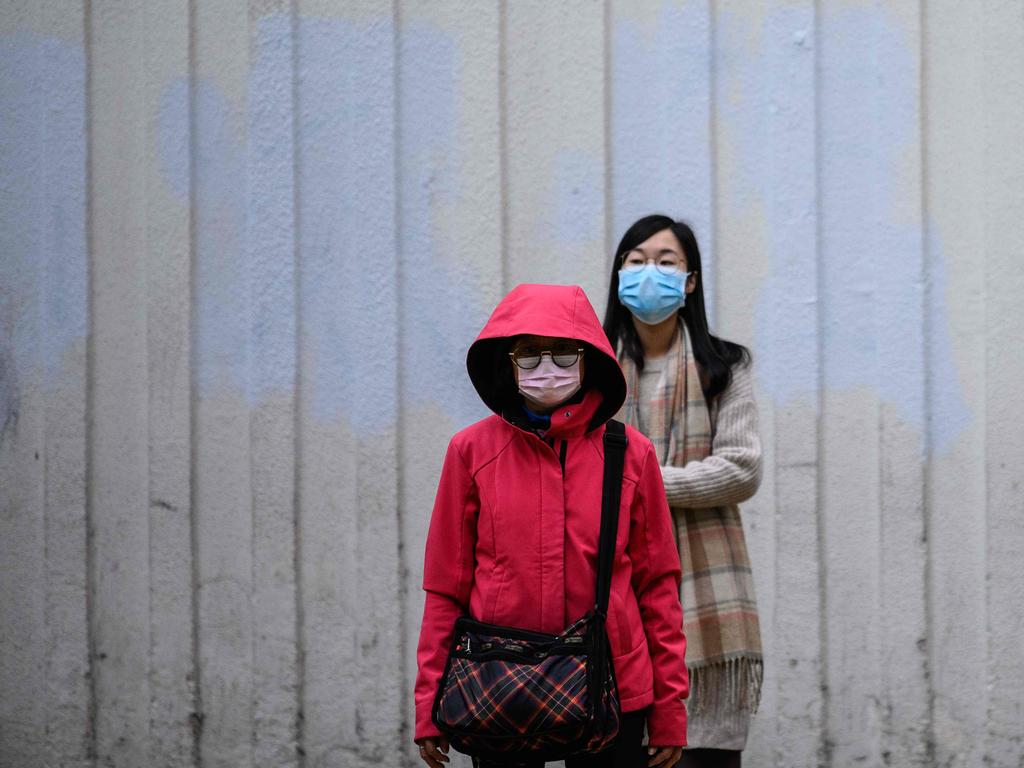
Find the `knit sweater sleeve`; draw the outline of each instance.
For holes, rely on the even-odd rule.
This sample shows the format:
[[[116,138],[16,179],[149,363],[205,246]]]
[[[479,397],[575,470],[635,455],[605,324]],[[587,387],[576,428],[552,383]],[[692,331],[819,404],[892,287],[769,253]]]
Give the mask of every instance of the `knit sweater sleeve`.
[[[679,508],[707,508],[737,504],[753,496],[760,484],[762,451],[758,430],[758,414],[753,389],[752,375],[749,365],[738,365],[733,370],[732,382],[720,396],[712,453],[701,461],[692,461],[684,467],[661,466],[669,506]]]

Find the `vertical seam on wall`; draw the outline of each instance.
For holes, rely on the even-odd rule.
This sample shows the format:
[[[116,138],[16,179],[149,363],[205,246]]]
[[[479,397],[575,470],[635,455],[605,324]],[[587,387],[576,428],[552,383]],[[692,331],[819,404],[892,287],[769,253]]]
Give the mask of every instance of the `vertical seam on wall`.
[[[507,6],[505,0],[498,0],[498,59],[499,167],[500,189],[500,211],[501,295],[507,292],[509,284],[509,249],[508,244],[509,236],[508,151],[508,124],[507,53]]]
[[[708,0],[709,38],[708,79],[709,106],[708,117],[708,132],[710,167],[709,180],[710,214],[709,218],[710,240],[708,252],[710,262],[717,273],[719,258],[719,240],[718,169],[717,114],[717,20],[715,0]],[[717,299],[718,281],[715,275],[711,282],[710,300],[713,316],[707,319],[709,327],[717,329],[718,325],[717,320],[719,303]],[[708,293],[708,280],[702,279],[706,298]]]
[[[53,711],[51,705],[51,670],[53,665],[52,620],[52,586],[50,560],[51,515],[49,473],[49,431],[52,397],[46,385],[48,375],[46,361],[42,358],[42,425],[39,450],[34,456],[41,462],[42,498],[42,530],[43,634],[47,641],[42,651],[42,699],[44,706],[42,729],[44,734],[50,734]],[[39,256],[37,266],[42,277],[33,300],[35,329],[39,336],[49,335],[48,278],[52,244],[45,234],[48,228],[44,218],[43,235],[39,242]],[[42,147],[50,146],[50,119],[45,107],[46,86],[34,93],[38,101],[32,106],[37,106],[41,117],[38,136]],[[51,206],[49,184],[48,152],[43,151],[41,155],[40,170],[41,194],[44,210],[50,211]],[[36,43],[33,53],[37,60],[32,66],[38,66],[43,60],[42,46]],[[47,756],[63,757],[54,751]],[[42,6],[35,9],[41,17]]]
[[[202,767],[201,742],[204,716],[202,699],[200,650],[200,585],[198,519],[196,479],[197,475],[197,452],[196,448],[197,408],[196,358],[197,351],[195,307],[197,262],[196,191],[197,116],[196,111],[196,39],[197,25],[195,0],[188,1],[188,132],[189,260],[189,308],[189,436],[189,490],[191,590],[192,596],[192,711],[189,720],[193,738],[192,761],[196,768]]]
[[[826,550],[826,517],[824,513],[824,468],[826,456],[824,436],[826,364],[824,349],[824,320],[823,316],[824,272],[822,265],[821,165],[821,99],[820,95],[822,34],[820,0],[814,0],[812,8],[814,32],[813,62],[815,223],[814,227],[816,283],[816,336],[818,372],[817,389],[816,450],[817,457],[815,487],[816,504],[819,620],[819,649],[818,672],[821,703],[819,738],[819,764],[831,766],[829,723],[829,697],[827,670],[828,632],[827,609],[827,569],[824,555]]]
[[[868,658],[874,656],[873,673],[879,691],[864,704],[870,725],[865,732],[862,748],[876,765],[889,765],[889,761],[882,758],[882,735],[887,724],[885,701],[886,689],[883,683],[886,659],[882,651],[883,621],[887,604],[886,577],[887,554],[886,549],[886,499],[884,464],[891,445],[887,443],[885,418],[882,396],[876,391],[870,399],[870,404],[874,411],[875,432],[873,438],[876,453],[872,468],[876,485],[872,493],[875,501],[874,520],[875,528],[870,535],[872,547],[877,555],[875,577],[872,592],[865,628],[865,648]],[[870,290],[870,321],[873,329],[878,329],[879,273],[874,272]],[[871,142],[873,167],[881,169],[878,146],[880,142],[878,127],[875,123]],[[880,82],[876,79],[882,66],[877,56],[870,56],[871,64],[872,82]],[[881,369],[878,349],[871,358],[874,368],[872,379],[877,382]],[[871,89],[871,107],[878,115],[880,98],[877,89]],[[876,196],[870,203],[881,221],[882,205]],[[877,645],[871,649],[870,622],[876,620],[874,641]]]
[[[405,369],[405,348],[401,342],[402,332],[406,325],[405,282],[403,278],[404,244],[402,220],[403,203],[402,194],[401,49],[401,10],[399,0],[392,0],[393,22],[393,110],[394,132],[394,224],[396,236],[396,309],[398,325],[398,352],[395,371],[396,423],[395,451],[396,457],[396,559],[399,619],[398,646],[400,672],[398,718],[399,752],[402,756],[401,763],[406,765],[410,762],[403,747],[409,739],[409,723],[407,715],[407,704],[410,699],[406,662],[408,653],[407,624],[408,594],[405,561],[405,542],[403,522],[404,477],[402,456],[404,447],[405,421],[403,414],[403,385]]]
[[[780,570],[778,566],[780,533],[780,470],[782,463],[779,459],[779,411],[778,402],[772,397],[772,432],[773,494],[772,502],[774,514],[773,519],[773,594],[777,600],[781,587]],[[772,724],[770,754],[770,764],[776,768],[787,765],[787,757],[778,746],[778,736],[781,724],[780,708],[777,703]],[[709,240],[711,246],[717,243],[714,224],[717,219],[717,202],[715,198],[716,180],[715,150],[712,149],[712,158],[710,222],[712,229]],[[714,142],[714,129],[713,114],[715,101],[714,82],[709,82],[710,107],[709,112],[710,139]],[[710,70],[713,78],[716,67],[715,58],[714,16],[712,7],[711,14],[712,39],[709,48]],[[773,633],[779,614],[777,608],[773,604],[772,625]],[[779,676],[774,687],[776,693],[781,691],[782,676]],[[772,338],[777,338],[772,327],[770,334]],[[769,681],[766,675],[762,685]],[[711,256],[711,248],[706,250]]]
[[[979,735],[978,752],[985,763],[994,762],[987,749],[992,726],[989,715],[992,702],[991,647],[992,624],[991,617],[991,569],[988,546],[991,537],[988,510],[991,482],[990,444],[988,438],[988,399],[990,351],[988,297],[989,290],[988,265],[992,211],[988,204],[991,182],[989,161],[992,154],[990,135],[991,117],[986,109],[988,98],[986,91],[990,81],[987,77],[989,45],[980,49],[979,57],[981,106],[985,137],[981,143],[982,151],[981,164],[983,175],[981,194],[982,205],[981,292],[982,334],[984,338],[980,406],[980,416],[982,448],[981,525],[982,530],[980,560],[983,564],[983,598],[981,604],[984,627],[982,660],[984,703],[982,721],[986,724]],[[976,15],[979,37],[988,42],[986,15]]]
[[[95,572],[94,508],[93,497],[95,467],[93,459],[94,426],[91,415],[95,408],[95,336],[92,332],[95,283],[93,260],[95,249],[93,230],[94,211],[92,190],[93,184],[93,145],[94,141],[92,121],[93,61],[92,30],[92,2],[85,0],[83,26],[85,69],[85,208],[87,304],[86,312],[89,329],[86,336],[86,362],[85,477],[86,481],[85,512],[86,535],[85,539],[86,589],[85,593],[87,648],[87,669],[89,680],[87,723],[87,757],[95,766],[97,758],[97,742],[96,723],[97,715],[95,611],[94,600],[96,584]]]
[[[249,620],[248,655],[250,689],[247,705],[249,720],[249,763],[255,766],[259,716],[256,700],[260,693],[260,680],[256,664],[257,649],[256,626],[254,622],[258,585],[257,575],[258,503],[255,478],[258,470],[254,446],[254,421],[258,420],[261,403],[252,396],[254,370],[259,364],[251,339],[256,318],[253,306],[253,285],[256,279],[251,254],[251,228],[246,215],[241,231],[239,254],[243,265],[240,271],[244,279],[246,333],[242,348],[244,353],[245,443],[249,509],[249,546],[250,560],[247,602]],[[248,87],[244,92],[242,125],[243,139],[241,151],[244,186],[241,191],[242,203],[248,212],[253,187],[252,170],[252,132],[250,122],[254,100]],[[256,56],[258,60],[259,32],[250,10],[251,6],[246,9],[245,26],[245,68],[251,81],[253,64],[253,47],[257,47]]]
[[[876,528],[872,533],[873,545],[878,558],[869,611],[866,621],[876,620],[873,650],[870,646],[871,640],[869,633],[871,628],[867,627],[865,647],[875,654],[873,669],[879,694],[870,698],[866,706],[869,722],[873,713],[875,719],[866,730],[864,749],[869,755],[868,759],[882,765],[890,765],[889,760],[883,757],[885,732],[892,709],[886,706],[884,680],[886,659],[883,644],[884,633],[883,624],[889,596],[886,581],[887,552],[886,521],[885,459],[891,450],[891,435],[888,443],[882,395],[876,391],[871,399],[871,404],[875,411],[874,420],[876,427],[874,442],[877,451],[873,468],[876,484],[874,495],[876,505],[874,521]],[[878,328],[879,285],[880,277],[876,270],[871,287],[871,321],[874,329]],[[883,165],[878,156],[878,123],[871,127],[877,132],[872,138],[872,161],[876,168]],[[883,67],[877,55],[871,57],[873,82],[881,82],[879,75]],[[875,367],[872,378],[877,381],[882,368],[877,351],[872,359]],[[872,89],[872,107],[878,115],[880,99],[878,89]],[[876,196],[871,200],[880,222],[882,218],[880,199]]]
[[[772,420],[772,463],[773,475],[772,502],[773,516],[772,523],[773,565],[772,572],[773,582],[772,587],[773,603],[771,632],[777,636],[775,629],[779,613],[776,607],[777,597],[780,593],[780,570],[778,563],[780,533],[779,526],[780,514],[779,475],[780,471],[778,418],[779,408],[772,397],[773,403],[771,410]],[[777,745],[780,721],[779,708],[777,703],[770,724],[770,736],[771,740],[770,755],[770,765],[776,767],[783,765],[783,754]],[[773,688],[776,693],[781,689],[776,678]],[[774,647],[778,648],[778,642],[773,642]],[[767,681],[763,677],[762,687]]]
[[[924,542],[924,563],[925,673],[926,687],[925,760],[928,765],[935,765],[935,695],[933,671],[935,667],[935,644],[932,640],[935,619],[932,601],[934,585],[930,516],[932,512],[931,486],[932,482],[933,418],[932,338],[931,309],[933,299],[932,272],[932,244],[929,221],[929,193],[927,167],[928,160],[927,103],[927,16],[924,2],[919,2],[920,47],[919,52],[919,126],[922,245],[922,317],[924,421],[922,483],[922,535]]]
[[[611,253],[613,239],[614,215],[614,164],[612,135],[613,125],[613,74],[612,17],[611,0],[604,0],[603,9],[603,42],[604,52],[603,63],[604,133],[603,137],[604,147],[605,178],[604,191],[604,258],[602,264]]]
[[[294,351],[295,359],[293,389],[293,469],[292,473],[293,491],[293,562],[295,617],[295,668],[296,715],[293,727],[298,768],[305,766],[305,730],[304,725],[305,677],[304,592],[302,574],[301,521],[302,441],[301,437],[303,405],[302,389],[303,335],[302,327],[301,214],[300,100],[299,93],[300,36],[297,0],[290,0],[289,7],[291,15],[292,114],[293,172],[293,280],[295,332]]]
[[[146,552],[147,596],[146,643],[147,649],[146,676],[148,713],[147,722],[148,731],[145,751],[148,756],[153,744],[156,665],[155,660],[155,633],[153,623],[154,585],[153,562],[154,539],[153,498],[153,403],[150,330],[151,326],[149,248],[150,244],[149,231],[150,216],[149,205],[149,179],[144,177],[143,192],[146,204],[141,207],[142,217],[143,248],[138,261],[143,271],[142,290],[143,299],[141,303],[143,316],[145,348],[144,352],[145,364],[144,370],[146,388],[145,429],[145,472],[146,494],[145,516],[147,545]],[[142,5],[138,13],[142,16],[138,23],[140,37],[146,42],[149,30],[147,20],[146,6]],[[143,93],[150,60],[148,46],[144,44],[142,54]],[[151,136],[152,126],[147,124],[142,132],[147,145],[154,140]]]
[[[255,616],[255,605],[258,600],[257,560],[258,552],[258,502],[255,478],[258,470],[254,446],[254,421],[258,421],[261,404],[253,395],[254,368],[260,365],[251,340],[256,314],[253,305],[253,285],[256,279],[250,250],[252,242],[250,225],[246,215],[241,228],[239,255],[245,300],[245,337],[242,347],[244,366],[243,392],[245,420],[245,466],[247,470],[249,529],[249,587],[245,598],[249,621],[247,642],[249,695],[246,703],[249,725],[249,765],[256,765],[259,715],[256,702],[260,692],[260,678],[256,664],[257,648]],[[246,88],[241,102],[243,106],[240,122],[242,137],[241,147],[242,187],[240,194],[242,205],[248,212],[253,188],[252,130],[250,123],[254,100],[250,90]],[[244,66],[250,81],[253,64],[253,47],[257,48],[256,56],[258,60],[259,32],[249,6],[243,20],[245,37]]]
[[[42,367],[44,385],[43,390],[42,423],[39,451],[35,454],[41,463],[42,497],[42,555],[43,633],[49,642],[50,636],[50,588],[49,543],[50,521],[48,470],[48,433],[50,397],[45,385],[47,374],[45,360]],[[45,235],[46,225],[44,219],[43,234],[39,242],[39,253],[36,267],[42,276],[33,300],[35,330],[41,336],[48,333],[47,290],[50,244]],[[52,643],[48,642],[42,654],[42,699],[44,706],[42,729],[44,734],[50,733],[50,681],[49,677]],[[44,85],[35,94],[41,117],[38,135],[42,147],[48,147],[49,116],[43,105],[46,90]],[[42,151],[39,172],[41,187],[41,197],[44,210],[50,210],[47,159],[48,153]],[[38,66],[42,59],[41,47],[37,43],[33,52],[37,60],[32,66]],[[36,10],[39,16],[42,9],[40,5]],[[36,22],[40,21],[37,15]]]

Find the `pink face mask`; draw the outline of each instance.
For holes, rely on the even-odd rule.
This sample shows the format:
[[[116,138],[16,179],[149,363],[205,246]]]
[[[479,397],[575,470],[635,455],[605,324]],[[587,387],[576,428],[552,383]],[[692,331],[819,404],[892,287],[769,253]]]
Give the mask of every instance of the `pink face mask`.
[[[527,400],[529,404],[545,408],[549,408],[559,405],[577,392],[581,386],[579,358],[571,367],[563,368],[554,363],[549,354],[544,354],[536,368],[528,370],[517,369],[519,391]]]

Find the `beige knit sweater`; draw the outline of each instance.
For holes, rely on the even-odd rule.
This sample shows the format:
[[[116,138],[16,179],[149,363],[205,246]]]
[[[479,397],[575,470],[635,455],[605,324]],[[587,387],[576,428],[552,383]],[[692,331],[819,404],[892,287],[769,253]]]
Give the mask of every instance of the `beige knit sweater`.
[[[752,497],[760,485],[762,469],[762,451],[758,428],[758,414],[753,389],[752,373],[749,365],[734,366],[731,383],[712,406],[710,413],[713,426],[712,454],[700,461],[692,461],[686,467],[661,466],[669,506],[694,509],[735,505]]]

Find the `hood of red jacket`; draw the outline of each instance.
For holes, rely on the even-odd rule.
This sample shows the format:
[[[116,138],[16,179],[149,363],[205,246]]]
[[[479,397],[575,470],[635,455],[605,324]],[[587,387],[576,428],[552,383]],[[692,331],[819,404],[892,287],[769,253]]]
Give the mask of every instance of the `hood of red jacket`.
[[[470,379],[484,403],[498,415],[521,412],[522,396],[518,393],[511,361],[508,354],[515,337],[526,334],[560,337],[579,340],[585,350],[582,392],[597,391],[603,396],[588,428],[593,429],[610,419],[621,407],[626,395],[625,378],[601,325],[583,289],[578,286],[523,284],[513,289],[498,305],[467,353],[467,366]]]

